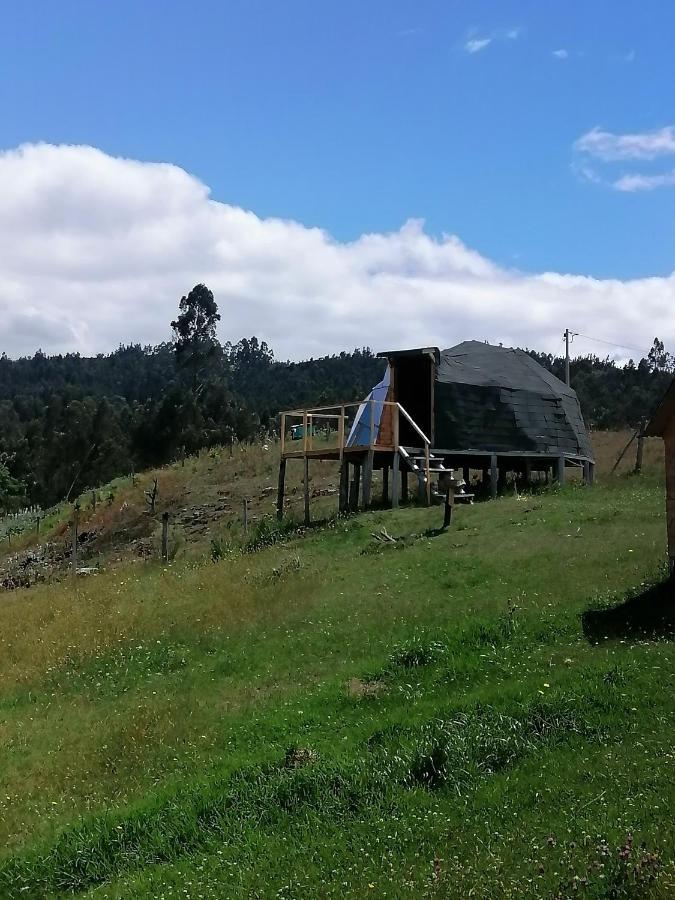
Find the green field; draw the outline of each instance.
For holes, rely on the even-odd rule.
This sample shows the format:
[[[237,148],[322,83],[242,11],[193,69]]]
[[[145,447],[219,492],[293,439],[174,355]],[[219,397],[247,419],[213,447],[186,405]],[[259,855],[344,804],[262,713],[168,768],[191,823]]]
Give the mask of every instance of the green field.
[[[277,535],[263,524],[243,549],[231,540],[216,555],[206,546],[166,566],[156,561],[128,561],[96,576],[5,593],[0,599],[0,836],[0,897],[80,896],[89,898],[368,897],[675,897],[673,616],[659,595],[625,603],[662,577],[666,543],[662,485],[657,467],[643,477],[604,478],[592,491],[578,486],[458,508],[451,530],[437,534],[443,511],[413,507],[330,522],[303,533]],[[399,540],[390,545],[373,538],[383,527]]]

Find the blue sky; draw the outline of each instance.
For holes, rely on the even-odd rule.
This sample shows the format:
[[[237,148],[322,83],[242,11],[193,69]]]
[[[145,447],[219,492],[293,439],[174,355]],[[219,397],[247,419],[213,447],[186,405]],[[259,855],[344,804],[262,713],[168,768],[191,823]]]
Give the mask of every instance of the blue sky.
[[[456,235],[469,247],[502,268],[627,280],[669,275],[675,267],[675,186],[670,184],[669,152],[629,154],[578,144],[593,128],[611,136],[650,135],[675,123],[675,5],[669,2],[430,2],[402,0],[274,0],[59,2],[4,3],[0,45],[0,149],[9,150],[25,143],[82,144],[131,160],[172,162],[209,187],[214,200],[253,211],[259,218],[279,217],[322,228],[340,242],[354,241],[365,233],[390,233],[412,218],[423,220],[429,236]],[[634,174],[664,183],[618,181]]]
[[[92,3],[62,1],[55,3],[5,3],[0,49],[2,93],[2,145],[9,148],[26,141],[92,144],[114,155],[177,163],[207,182],[217,198],[269,215],[288,217],[326,228],[339,239],[394,228],[411,216],[424,218],[433,233],[452,232],[502,264],[624,277],[671,272],[675,242],[674,190],[627,196],[580,181],[572,171],[573,141],[596,125],[616,133],[652,130],[675,119],[675,7],[672,3],[432,2],[269,0]],[[463,49],[470,37],[493,39],[483,50],[472,54]],[[498,36],[518,28],[517,39]],[[566,60],[551,55],[563,48]]]

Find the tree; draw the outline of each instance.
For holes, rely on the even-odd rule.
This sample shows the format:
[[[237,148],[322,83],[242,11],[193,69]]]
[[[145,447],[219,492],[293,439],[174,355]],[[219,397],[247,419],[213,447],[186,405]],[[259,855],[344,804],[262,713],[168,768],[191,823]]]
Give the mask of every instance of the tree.
[[[174,335],[174,348],[178,367],[191,374],[192,390],[197,393],[200,380],[208,366],[218,359],[221,353],[221,348],[216,335],[216,326],[221,317],[213,293],[203,284],[198,284],[185,296],[181,298],[179,306],[180,314],[171,324]]]
[[[673,371],[674,365],[674,358],[665,349],[664,343],[656,337],[648,355],[648,362],[650,371],[655,372],[669,372]]]
[[[4,513],[21,505],[26,500],[26,486],[11,475],[6,464],[8,460],[6,454],[0,454],[0,508]]]

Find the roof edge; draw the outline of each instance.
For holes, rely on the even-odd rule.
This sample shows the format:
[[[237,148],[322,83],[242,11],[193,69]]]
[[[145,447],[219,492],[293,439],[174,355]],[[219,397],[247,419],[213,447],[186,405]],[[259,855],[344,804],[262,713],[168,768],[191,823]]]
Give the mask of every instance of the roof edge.
[[[427,355],[432,357],[437,364],[440,360],[440,351],[438,347],[424,347],[420,348],[416,348],[400,350],[384,351],[378,353],[376,357],[380,358],[393,359]]]

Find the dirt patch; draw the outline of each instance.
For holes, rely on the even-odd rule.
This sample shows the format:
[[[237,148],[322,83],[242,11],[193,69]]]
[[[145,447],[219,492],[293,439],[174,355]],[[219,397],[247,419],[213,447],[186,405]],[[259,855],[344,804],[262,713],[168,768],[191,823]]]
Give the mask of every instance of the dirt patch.
[[[358,698],[377,697],[386,692],[386,686],[383,682],[375,680],[362,680],[358,678],[351,678],[347,687],[347,691],[350,697]]]

